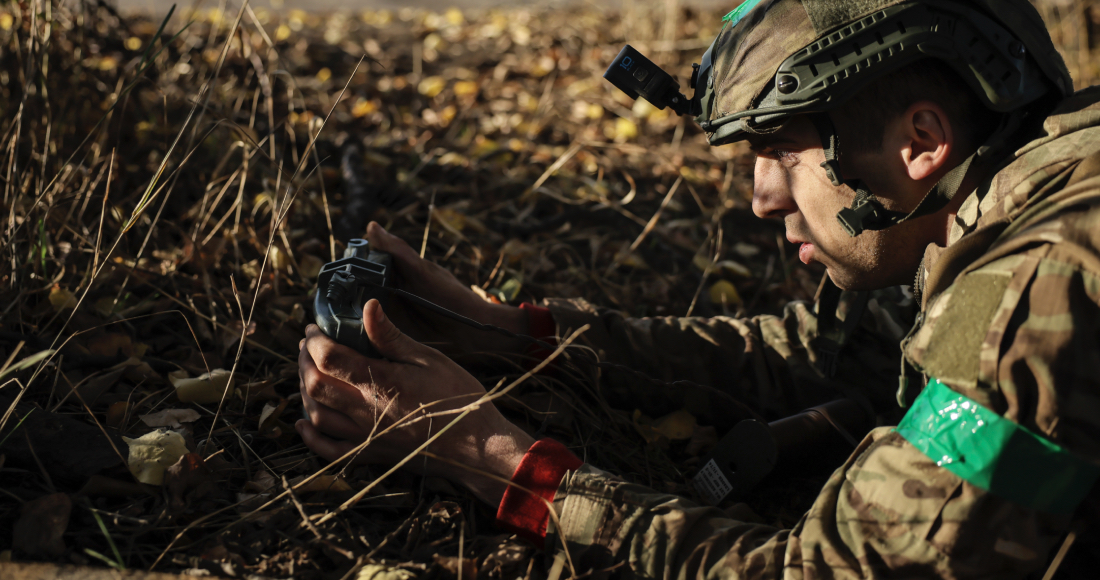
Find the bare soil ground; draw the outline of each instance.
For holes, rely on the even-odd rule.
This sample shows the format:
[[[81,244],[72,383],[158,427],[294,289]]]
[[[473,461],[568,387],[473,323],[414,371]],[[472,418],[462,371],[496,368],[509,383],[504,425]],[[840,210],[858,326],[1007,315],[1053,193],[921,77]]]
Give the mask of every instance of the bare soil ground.
[[[345,243],[375,219],[494,300],[517,302],[575,295],[637,315],[752,315],[778,312],[791,300],[812,300],[823,271],[800,264],[777,223],[757,221],[750,212],[752,156],[740,145],[711,150],[693,123],[628,99],[601,79],[603,70],[627,40],[683,79],[718,30],[719,15],[671,4],[629,3],[621,14],[590,6],[544,10],[372,10],[326,14],[231,7],[157,18],[123,16],[104,4],[67,5],[29,1],[0,5],[0,217],[0,558],[224,575],[309,578],[538,578],[546,576],[537,551],[493,527],[493,514],[445,481],[366,467],[329,466],[307,451],[290,425],[302,414],[295,359],[321,264],[340,256]],[[564,441],[595,464],[659,489],[691,495],[687,481],[716,435],[704,425],[656,435],[635,409],[609,407],[590,368],[563,366],[559,373],[529,380],[500,403],[521,426]],[[1098,10],[1085,2],[1041,6],[1082,85],[1097,77],[1090,39]],[[820,482],[806,477],[748,499],[762,520],[786,527],[797,521]],[[527,361],[498,357],[476,369],[488,387],[521,377]],[[165,465],[139,468],[131,441],[141,438]]]

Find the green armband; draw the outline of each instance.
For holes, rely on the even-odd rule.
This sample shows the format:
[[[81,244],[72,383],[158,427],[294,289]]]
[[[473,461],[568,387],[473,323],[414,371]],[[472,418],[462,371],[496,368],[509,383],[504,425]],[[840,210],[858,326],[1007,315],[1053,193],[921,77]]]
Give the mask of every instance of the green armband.
[[[899,434],[936,463],[974,486],[1029,508],[1052,514],[1070,514],[1086,496],[1100,475],[1100,467],[1081,458],[1013,421],[1009,420],[948,387],[934,378],[916,400],[896,429]]]

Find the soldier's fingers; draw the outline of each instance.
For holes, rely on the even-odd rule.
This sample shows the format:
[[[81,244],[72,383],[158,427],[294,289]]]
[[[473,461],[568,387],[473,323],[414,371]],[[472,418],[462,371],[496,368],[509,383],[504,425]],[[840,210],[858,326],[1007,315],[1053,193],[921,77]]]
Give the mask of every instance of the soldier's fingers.
[[[307,350],[303,349],[300,354],[299,361],[300,388],[305,396],[330,408],[346,410],[350,413],[368,407],[374,407],[378,399],[374,384],[358,385],[353,385],[323,372],[317,366]]]
[[[372,343],[380,353],[394,361],[422,367],[426,365],[427,360],[435,351],[429,347],[417,342],[403,333],[394,324],[384,313],[379,301],[371,298],[364,307],[363,320],[365,329]]]
[[[417,252],[402,239],[389,233],[377,222],[372,221],[367,227],[367,238],[372,248],[391,254],[404,271],[416,267],[423,261]]]
[[[362,437],[366,431],[349,416],[312,399],[304,396],[303,403],[312,425],[324,434],[336,438],[352,440]]]
[[[306,339],[303,351],[323,374],[337,379],[351,385],[386,384],[394,366],[393,362],[365,357],[352,349],[337,343],[327,336],[315,324],[306,327]]]
[[[295,422],[295,427],[308,448],[318,455],[330,461],[334,462],[356,446],[349,442],[336,440],[326,436],[322,433],[307,420],[302,419]]]

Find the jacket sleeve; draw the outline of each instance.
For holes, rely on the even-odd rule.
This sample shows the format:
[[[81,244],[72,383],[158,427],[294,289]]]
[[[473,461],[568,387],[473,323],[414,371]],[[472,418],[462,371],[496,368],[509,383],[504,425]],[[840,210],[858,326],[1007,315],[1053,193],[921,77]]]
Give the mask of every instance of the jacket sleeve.
[[[859,326],[839,358],[835,377],[827,377],[818,367],[818,324],[814,305],[798,302],[788,305],[781,316],[690,318],[676,317],[630,318],[617,311],[595,307],[583,300],[547,299],[547,304],[557,324],[559,337],[588,323],[592,327],[580,338],[600,359],[622,364],[664,381],[688,380],[718,389],[732,395],[770,420],[783,417],[845,395],[860,399],[879,410],[896,408],[895,395],[900,359],[898,343],[910,327],[914,315],[912,301],[895,288],[873,294]],[[729,410],[723,407],[723,399],[701,390],[677,389],[648,385],[629,374],[609,370],[602,378],[610,404],[659,416],[671,409],[687,408],[701,420],[721,428]],[[843,298],[838,312],[843,316],[848,301]]]
[[[564,549],[578,570],[626,569],[628,576],[652,578],[1021,578],[1043,571],[1074,520],[1095,511],[1098,496],[1095,486],[1074,514],[1051,514],[1003,498],[958,477],[921,452],[892,428],[879,428],[867,436],[847,462],[832,475],[810,510],[793,529],[784,530],[732,520],[722,512],[612,478],[585,465],[563,478],[554,501],[559,521],[552,523],[545,543],[565,566]],[[1028,245],[1022,240],[1024,252],[1009,254],[963,275],[928,307],[928,321],[905,351],[915,363],[956,391],[1090,463],[1100,466],[1100,441],[1097,406],[1100,392],[1100,279],[1091,267],[1099,262],[1073,244]],[[1052,230],[1037,232],[1035,241],[1058,239]],[[1034,472],[1035,482],[1060,475]],[[1006,453],[998,462],[1023,460]]]

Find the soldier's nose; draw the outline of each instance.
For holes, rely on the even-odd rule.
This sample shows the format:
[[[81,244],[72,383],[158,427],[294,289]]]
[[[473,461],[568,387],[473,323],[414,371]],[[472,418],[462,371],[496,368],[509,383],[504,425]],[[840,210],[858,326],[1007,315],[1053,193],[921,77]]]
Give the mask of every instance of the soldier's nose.
[[[758,157],[756,161],[754,172],[754,183],[752,207],[755,215],[761,218],[776,217],[781,217],[797,211],[793,196],[789,190],[789,184],[782,174],[779,163],[774,160]]]

